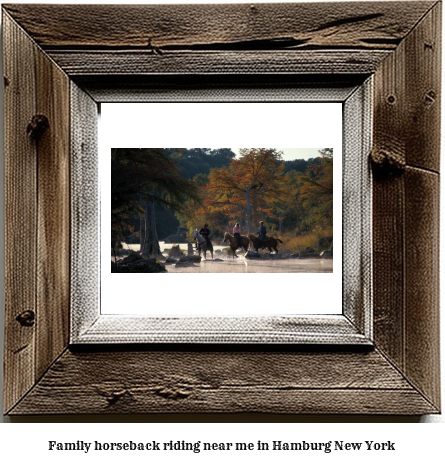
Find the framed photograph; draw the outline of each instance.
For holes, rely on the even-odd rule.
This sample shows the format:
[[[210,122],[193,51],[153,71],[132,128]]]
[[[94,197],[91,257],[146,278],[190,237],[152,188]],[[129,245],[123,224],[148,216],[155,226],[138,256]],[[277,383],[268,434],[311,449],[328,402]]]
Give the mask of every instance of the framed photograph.
[[[167,413],[420,414],[440,412],[438,271],[441,2],[406,2],[191,5],[4,5],[2,10],[5,111],[6,316],[4,412],[9,415],[103,413]],[[185,148],[153,148],[166,145],[189,145]]]

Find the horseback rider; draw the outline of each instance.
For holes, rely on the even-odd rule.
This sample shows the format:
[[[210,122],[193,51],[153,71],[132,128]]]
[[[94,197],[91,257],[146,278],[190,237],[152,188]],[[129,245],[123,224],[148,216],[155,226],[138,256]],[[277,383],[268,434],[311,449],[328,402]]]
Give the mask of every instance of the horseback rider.
[[[207,243],[209,246],[211,245],[209,237],[210,233],[210,229],[208,228],[208,224],[206,223],[200,231],[200,235],[204,238],[205,238]]]
[[[267,233],[266,228],[263,221],[260,221],[260,227],[258,232],[257,233],[257,234],[259,237],[261,245],[263,245]]]
[[[238,223],[236,223],[233,229],[233,232],[234,236],[237,240],[237,248],[241,247],[242,246],[241,239],[241,231],[240,224]]]

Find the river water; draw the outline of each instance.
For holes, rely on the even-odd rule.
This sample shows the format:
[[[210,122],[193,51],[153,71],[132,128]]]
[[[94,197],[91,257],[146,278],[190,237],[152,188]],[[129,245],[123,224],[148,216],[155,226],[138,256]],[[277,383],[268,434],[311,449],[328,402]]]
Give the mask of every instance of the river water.
[[[247,260],[243,257],[244,251],[239,250],[238,254],[238,258],[232,259],[217,253],[218,250],[224,249],[228,246],[222,245],[218,246],[214,245],[214,259],[212,262],[210,253],[207,254],[207,260],[202,259],[200,263],[182,267],[176,267],[175,264],[166,264],[166,270],[170,273],[333,273],[333,259],[255,259]],[[139,244],[124,244],[124,248],[136,251],[140,250]],[[167,249],[171,248],[173,244],[167,244],[160,242],[160,248],[162,253]],[[187,253],[187,244],[179,244],[181,249]],[[168,252],[163,255],[167,256]]]
[[[175,265],[166,265],[166,268],[169,273],[263,273],[329,273],[333,271],[333,260],[311,259],[291,259],[269,260],[255,259],[257,260],[247,260],[242,257],[235,259],[225,259],[221,261],[203,260],[198,264],[193,264],[193,266],[181,267],[175,267]]]

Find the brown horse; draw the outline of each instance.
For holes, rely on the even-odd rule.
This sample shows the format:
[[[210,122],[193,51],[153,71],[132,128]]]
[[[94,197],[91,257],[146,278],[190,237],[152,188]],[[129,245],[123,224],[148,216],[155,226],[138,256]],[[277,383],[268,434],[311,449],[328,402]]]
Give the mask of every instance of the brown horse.
[[[228,239],[230,246],[230,247],[232,254],[232,258],[239,257],[236,255],[236,251],[238,247],[238,241],[236,237],[227,232],[224,235],[224,244]],[[241,236],[241,244],[242,248],[244,248],[245,252],[247,252],[249,245],[249,238],[245,236]]]
[[[272,248],[274,249],[276,253],[278,253],[277,246],[278,246],[278,242],[282,243],[283,242],[279,239],[271,236],[266,236],[266,239],[264,240],[262,244],[258,236],[251,234],[247,235],[252,243],[254,249],[258,252],[259,247],[260,248],[264,248],[262,249],[268,248],[269,252],[272,252]]]

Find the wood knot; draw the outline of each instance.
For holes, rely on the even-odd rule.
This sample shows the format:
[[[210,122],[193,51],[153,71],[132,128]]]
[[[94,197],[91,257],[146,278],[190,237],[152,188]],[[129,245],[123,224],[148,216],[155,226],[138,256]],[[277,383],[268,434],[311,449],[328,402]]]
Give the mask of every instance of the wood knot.
[[[10,82],[8,78],[5,76],[4,77],[4,87],[5,87],[9,86]]]
[[[96,387],[96,391],[102,396],[104,397],[110,407],[111,406],[117,404],[120,400],[127,397],[131,397],[131,393],[127,389],[123,388],[113,388],[106,386],[104,387]]]
[[[16,321],[18,321],[22,326],[29,327],[33,326],[35,322],[35,314],[32,310],[28,310],[21,313],[16,317]]]
[[[434,103],[436,99],[436,94],[434,90],[429,90],[425,96],[424,101],[426,105],[430,105]]]
[[[192,394],[189,390],[177,388],[175,387],[164,387],[154,390],[155,394],[166,399],[173,400],[183,399],[188,397]]]
[[[388,103],[392,105],[393,104],[395,103],[396,99],[394,95],[389,95],[386,100],[387,100]]]
[[[105,397],[110,406],[115,404],[123,397],[127,394],[127,391],[126,390],[122,390],[122,391],[111,392]]]
[[[370,157],[373,173],[375,177],[386,177],[391,176],[398,175],[402,174],[405,170],[406,164],[403,154],[388,150],[383,149],[379,149],[372,152]]]
[[[27,127],[27,133],[33,140],[38,141],[46,130],[47,130],[49,126],[49,122],[48,118],[44,115],[34,115],[31,120]]]

